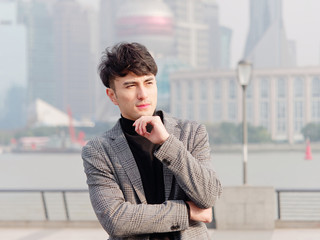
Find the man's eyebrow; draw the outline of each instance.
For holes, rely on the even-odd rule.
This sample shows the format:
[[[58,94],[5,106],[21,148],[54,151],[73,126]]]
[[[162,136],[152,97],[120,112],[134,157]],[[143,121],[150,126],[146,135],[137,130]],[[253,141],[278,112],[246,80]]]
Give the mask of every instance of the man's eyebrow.
[[[131,85],[131,84],[135,84],[137,82],[135,81],[127,81],[123,83],[124,86]]]
[[[155,80],[155,78],[153,77],[149,77],[144,80],[145,81]]]

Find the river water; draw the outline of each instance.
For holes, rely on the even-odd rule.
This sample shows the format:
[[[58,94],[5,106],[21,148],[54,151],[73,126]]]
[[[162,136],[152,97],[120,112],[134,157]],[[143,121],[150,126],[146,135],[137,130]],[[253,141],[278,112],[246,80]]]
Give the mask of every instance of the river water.
[[[82,160],[80,154],[10,154],[0,154],[0,189],[86,189],[86,178],[83,169]],[[320,189],[320,152],[313,153],[313,160],[304,160],[304,152],[296,151],[256,151],[248,154],[248,184],[255,186],[272,186],[276,188],[305,189]],[[212,154],[212,160],[216,171],[224,186],[233,186],[242,185],[243,178],[242,173],[243,169],[241,152],[219,153]]]

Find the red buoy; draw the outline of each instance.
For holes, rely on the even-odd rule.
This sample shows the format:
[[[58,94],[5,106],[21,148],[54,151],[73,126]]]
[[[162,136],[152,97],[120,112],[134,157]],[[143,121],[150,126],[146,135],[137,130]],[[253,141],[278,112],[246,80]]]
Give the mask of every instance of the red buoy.
[[[305,156],[305,160],[312,160],[312,155],[311,150],[310,143],[309,139],[307,139],[306,146]]]

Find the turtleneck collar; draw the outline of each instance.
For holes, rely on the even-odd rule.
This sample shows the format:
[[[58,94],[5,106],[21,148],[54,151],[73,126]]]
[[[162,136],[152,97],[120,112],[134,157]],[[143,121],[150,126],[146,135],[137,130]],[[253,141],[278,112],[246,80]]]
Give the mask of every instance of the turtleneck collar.
[[[126,118],[121,115],[120,122],[122,129],[125,133],[127,133],[131,135],[137,135],[136,130],[135,132],[135,127],[133,125],[135,121],[131,120]]]

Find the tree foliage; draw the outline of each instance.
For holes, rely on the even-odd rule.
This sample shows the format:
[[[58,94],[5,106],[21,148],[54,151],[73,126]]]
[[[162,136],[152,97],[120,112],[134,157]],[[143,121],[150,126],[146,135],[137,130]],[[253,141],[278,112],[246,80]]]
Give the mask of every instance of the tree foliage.
[[[242,130],[242,124],[236,124],[228,122],[224,122],[217,124],[206,124],[206,126],[209,136],[210,141],[215,144],[237,144],[242,143],[242,137],[243,139]],[[260,126],[259,127],[255,127],[249,124],[248,125],[248,143],[266,143],[271,141],[270,135],[266,129]]]
[[[313,142],[317,141],[320,141],[320,123],[309,123],[304,127],[303,127],[301,131],[304,136],[305,139],[311,139],[309,140]]]

